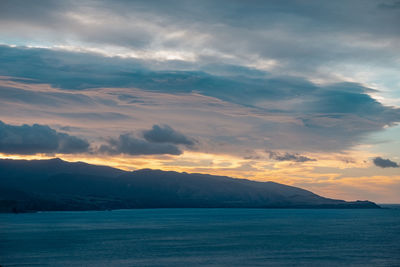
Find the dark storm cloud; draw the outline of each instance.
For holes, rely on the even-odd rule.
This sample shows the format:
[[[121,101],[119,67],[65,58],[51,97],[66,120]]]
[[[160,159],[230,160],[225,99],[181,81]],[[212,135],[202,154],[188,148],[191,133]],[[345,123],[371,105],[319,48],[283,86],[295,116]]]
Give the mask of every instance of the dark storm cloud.
[[[0,121],[0,152],[12,154],[25,154],[48,153],[76,153],[87,152],[89,148],[89,143],[83,139],[63,133],[58,132],[51,128],[45,125],[34,124],[30,126],[25,124],[20,126],[17,126],[6,124]]]
[[[285,153],[281,153],[270,151],[269,152],[269,157],[277,161],[288,161],[299,162],[316,161],[316,159],[314,159],[298,154],[297,153],[293,154],[287,152]]]
[[[373,159],[373,163],[377,166],[383,168],[398,168],[400,167],[397,163],[392,161],[389,159],[384,159],[380,157],[377,157]]]
[[[176,131],[169,126],[167,125],[153,125],[152,129],[143,132],[143,135],[146,140],[150,142],[159,143],[164,143],[181,144],[190,146],[194,144],[193,140],[192,140],[181,133]]]
[[[99,152],[111,154],[117,154],[140,155],[153,155],[162,154],[179,155],[183,153],[176,145],[168,143],[154,143],[141,139],[139,139],[129,134],[123,134],[116,138],[112,138],[108,140],[108,144],[100,146]]]

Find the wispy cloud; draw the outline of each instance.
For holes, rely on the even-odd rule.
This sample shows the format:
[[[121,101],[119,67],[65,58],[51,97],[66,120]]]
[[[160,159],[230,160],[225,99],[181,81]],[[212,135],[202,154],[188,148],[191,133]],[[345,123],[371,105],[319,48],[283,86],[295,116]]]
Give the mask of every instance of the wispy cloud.
[[[316,161],[316,159],[311,158],[301,155],[297,153],[292,154],[287,152],[283,153],[269,151],[269,157],[274,160],[281,161],[288,161],[299,162]]]

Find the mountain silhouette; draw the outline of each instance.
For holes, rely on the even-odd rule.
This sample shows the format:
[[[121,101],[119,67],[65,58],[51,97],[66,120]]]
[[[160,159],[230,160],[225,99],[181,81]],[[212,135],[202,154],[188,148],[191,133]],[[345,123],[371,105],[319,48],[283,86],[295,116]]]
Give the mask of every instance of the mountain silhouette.
[[[20,160],[0,159],[0,212],[19,212],[77,210],[96,210],[142,208],[380,208],[375,203],[368,201],[358,201],[350,202],[322,197],[306,190],[273,182],[262,182],[203,174],[192,174],[158,170],[144,169],[130,172],[104,166],[98,166],[80,162],[67,162],[60,159],[40,160]]]

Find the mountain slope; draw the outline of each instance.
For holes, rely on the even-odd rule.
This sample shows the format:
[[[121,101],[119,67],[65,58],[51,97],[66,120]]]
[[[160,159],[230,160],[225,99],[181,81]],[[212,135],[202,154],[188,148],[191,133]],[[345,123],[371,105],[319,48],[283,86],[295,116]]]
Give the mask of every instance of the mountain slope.
[[[108,167],[92,165],[80,162],[72,163],[63,161],[59,159],[26,161],[22,160],[0,160],[0,212],[18,211],[71,210],[96,210],[130,208],[171,208],[194,207],[222,207],[231,208],[235,207],[252,208],[380,208],[375,204],[368,201],[349,202],[325,198],[303,189],[272,182],[260,182],[213,175],[179,173],[175,172],[145,169],[132,172],[128,172]]]

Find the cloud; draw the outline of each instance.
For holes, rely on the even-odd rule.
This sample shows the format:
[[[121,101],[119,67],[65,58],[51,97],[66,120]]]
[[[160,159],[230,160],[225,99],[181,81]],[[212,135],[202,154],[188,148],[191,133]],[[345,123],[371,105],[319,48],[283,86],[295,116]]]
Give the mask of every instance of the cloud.
[[[153,125],[152,129],[143,131],[143,135],[144,139],[140,139],[130,134],[122,134],[117,138],[110,138],[107,144],[100,146],[99,151],[100,153],[117,154],[142,155],[154,155],[161,154],[180,155],[182,152],[178,145],[192,146],[194,143],[192,139],[175,130],[167,125]]]
[[[397,128],[392,126],[400,122],[399,93],[396,89],[400,83],[399,66],[399,0],[349,0],[327,1],[323,4],[318,0],[298,1],[177,0],[147,1],[107,0],[103,1],[81,0],[50,1],[2,0],[0,4],[0,45],[0,73],[19,85],[12,89],[0,80],[0,118],[7,122],[32,122],[59,128],[70,125],[69,135],[84,136],[98,147],[102,136],[115,137],[103,144],[104,153],[168,153],[181,154],[186,144],[147,141],[143,135],[119,135],[132,130],[132,123],[139,129],[148,129],[149,125],[159,122],[176,127],[196,143],[199,152],[243,157],[266,147],[274,151],[290,151],[289,155],[280,152],[276,157],[304,161],[303,155],[311,155],[356,149],[371,142],[371,136],[388,135],[390,140],[397,140]],[[396,153],[398,144],[394,142],[389,145],[378,145],[383,154]],[[318,156],[319,164],[326,164],[323,160]],[[299,174],[309,178],[313,175]]]
[[[169,143],[178,145],[179,144],[190,146],[194,144],[193,140],[192,140],[186,136],[181,133],[176,131],[169,126],[167,125],[153,125],[152,129],[143,132],[143,135],[146,140],[150,142],[159,143]]]
[[[386,9],[400,9],[400,1],[393,0],[391,1],[384,2],[379,4],[378,7]]]
[[[88,97],[78,93],[58,92],[50,92],[32,91],[19,88],[12,87],[0,86],[0,99],[19,103],[24,103],[28,102],[34,104],[42,106],[55,107],[67,106],[71,104],[71,103],[84,105],[87,106],[93,105],[94,101]],[[32,81],[23,81],[27,84],[30,83],[36,83],[37,81]]]
[[[126,115],[120,113],[112,112],[68,112],[62,113],[58,112],[54,112],[54,114],[61,117],[70,118],[74,118],[83,120],[102,121],[102,120],[107,121],[130,119],[130,117]]]
[[[112,154],[117,154],[140,155],[155,155],[162,154],[179,155],[183,153],[176,145],[168,143],[154,143],[141,139],[139,139],[129,134],[122,134],[117,138],[112,138],[108,140],[108,144],[100,146],[99,152],[103,153]]]
[[[64,153],[66,154],[88,152],[89,148],[89,144],[86,140],[57,131],[45,125],[34,124],[31,126],[26,124],[19,126],[17,126],[6,124],[0,121],[0,152],[12,154],[27,154],[25,155],[40,153]]]
[[[317,0],[289,2],[285,1],[200,1],[160,1],[156,4],[145,1],[103,1],[99,2],[66,0],[62,1],[43,1],[33,4],[29,1],[12,1],[2,0],[0,4],[0,34],[3,42],[13,44],[36,44],[46,46],[65,46],[69,48],[75,44],[75,49],[90,49],[114,56],[121,55],[145,58],[189,60],[206,63],[216,63],[223,62],[241,65],[256,65],[261,68],[273,61],[278,72],[287,73],[287,71],[313,73],[328,65],[337,65],[355,62],[359,64],[396,67],[397,61],[398,22],[397,1],[353,0],[322,4]],[[380,45],[376,45],[375,40],[380,40]]]
[[[232,75],[202,72],[198,70],[154,70],[139,60],[105,57],[93,54],[29,48],[0,46],[0,75],[29,78],[33,80],[18,80],[28,85],[46,83],[61,89],[48,92],[5,87],[0,92],[0,101],[3,106],[23,103],[27,105],[36,105],[34,109],[44,109],[47,117],[51,113],[56,116],[71,120],[77,120],[83,118],[108,122],[142,120],[143,116],[151,116],[153,121],[162,116],[166,124],[175,124],[174,112],[184,113],[187,128],[208,127],[211,109],[213,113],[213,127],[221,128],[220,122],[234,121],[235,126],[229,127],[231,140],[249,140],[241,142],[249,148],[264,146],[277,150],[322,151],[342,150],[361,143],[368,134],[377,132],[400,121],[400,109],[384,105],[370,96],[377,91],[358,83],[350,82],[339,82],[328,84],[318,84],[304,78],[291,76],[278,76],[250,71],[246,72],[243,67],[235,68],[228,64],[225,71],[233,70]],[[210,141],[219,142],[223,134],[211,129],[207,134]],[[187,101],[187,97],[196,95],[206,96],[201,103]],[[148,93],[144,100],[133,87]],[[165,98],[174,99],[173,104],[167,104]],[[165,137],[165,129],[157,138]],[[226,106],[231,112],[227,118]],[[109,136],[116,134],[107,129]],[[237,111],[240,116],[230,116]],[[220,63],[219,69],[223,69],[224,63]],[[54,106],[58,107],[57,111],[51,110]],[[120,92],[116,92],[115,88],[121,88]],[[143,113],[137,112],[143,107]],[[64,112],[58,109],[63,106]],[[17,112],[22,113],[21,107]],[[99,108],[105,112],[98,112]],[[238,138],[241,133],[244,137]]]
[[[377,166],[383,168],[398,168],[400,167],[397,163],[392,161],[389,159],[384,159],[380,157],[377,157],[373,159],[373,163]]]
[[[314,159],[304,156],[297,154],[298,153],[292,154],[287,152],[283,154],[282,153],[274,152],[271,151],[267,153],[269,153],[269,157],[272,159],[279,161],[286,161],[303,162],[312,161],[316,161],[316,159]]]

